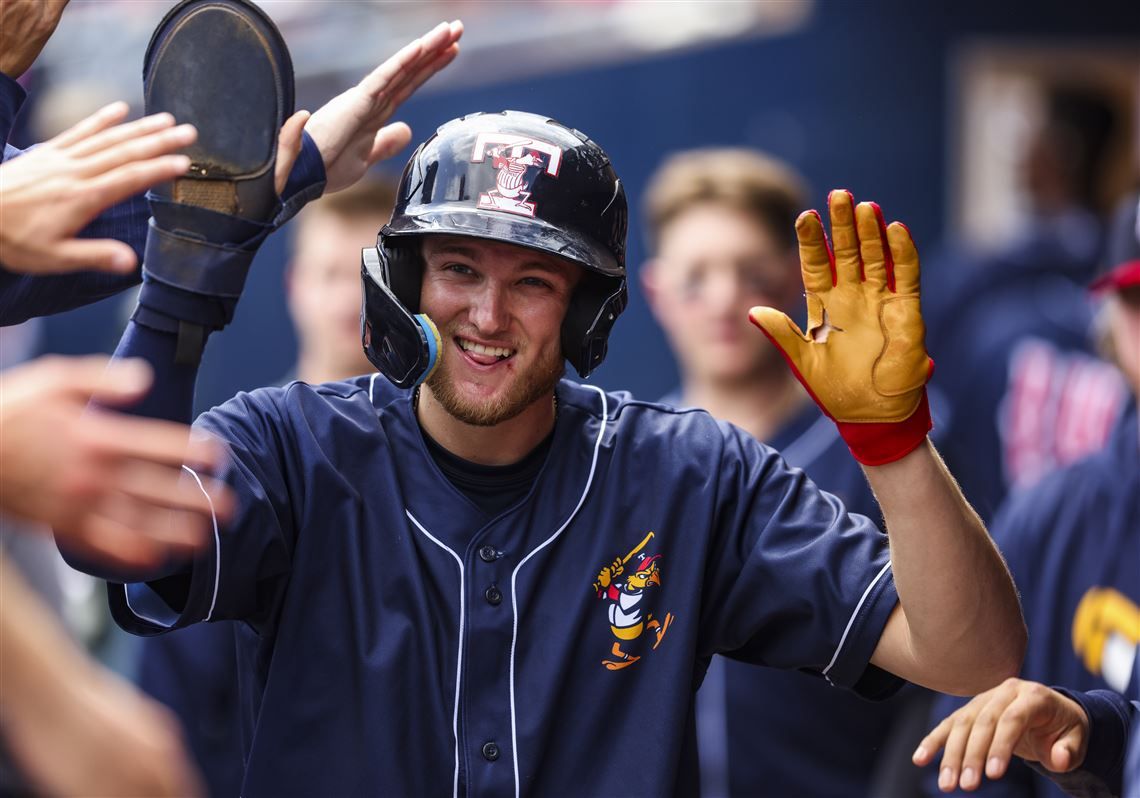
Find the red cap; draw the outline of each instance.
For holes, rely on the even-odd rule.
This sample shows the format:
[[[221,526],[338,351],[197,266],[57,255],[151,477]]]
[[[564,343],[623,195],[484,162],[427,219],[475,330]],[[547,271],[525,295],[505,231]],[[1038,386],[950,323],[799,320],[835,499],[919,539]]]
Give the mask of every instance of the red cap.
[[[1118,207],[1114,214],[1108,240],[1104,269],[1089,287],[1095,292],[1113,291],[1140,285],[1140,196],[1131,193]]]

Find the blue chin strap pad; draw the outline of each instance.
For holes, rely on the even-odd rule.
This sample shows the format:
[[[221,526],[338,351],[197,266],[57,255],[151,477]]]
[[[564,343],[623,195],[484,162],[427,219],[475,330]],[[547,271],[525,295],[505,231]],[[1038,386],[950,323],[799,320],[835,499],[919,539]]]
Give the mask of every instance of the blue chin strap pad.
[[[395,296],[382,276],[378,257],[374,248],[367,248],[363,250],[362,277],[364,293],[361,318],[362,326],[362,340],[366,356],[387,379],[400,388],[413,388],[427,379],[438,365],[442,352],[442,341],[437,327],[426,314],[411,314]]]

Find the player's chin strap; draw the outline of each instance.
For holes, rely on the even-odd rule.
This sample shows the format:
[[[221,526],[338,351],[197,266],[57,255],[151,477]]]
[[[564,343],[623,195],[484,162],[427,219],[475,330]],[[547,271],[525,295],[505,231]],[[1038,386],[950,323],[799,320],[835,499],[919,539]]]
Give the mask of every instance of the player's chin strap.
[[[429,378],[438,365],[442,352],[442,340],[437,327],[426,314],[411,314],[392,292],[384,278],[379,255],[375,248],[369,247],[362,250],[362,271],[364,294],[361,317],[363,346],[367,357],[386,378],[399,388],[414,388]]]

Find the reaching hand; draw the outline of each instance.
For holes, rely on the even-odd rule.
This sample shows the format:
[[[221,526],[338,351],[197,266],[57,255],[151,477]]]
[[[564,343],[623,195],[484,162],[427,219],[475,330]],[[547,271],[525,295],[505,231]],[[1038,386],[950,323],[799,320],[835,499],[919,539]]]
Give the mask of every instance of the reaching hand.
[[[1005,774],[1012,756],[1039,763],[1048,770],[1058,773],[1067,772],[1080,766],[1085,758],[1089,736],[1089,719],[1080,705],[1062,694],[1038,683],[1011,678],[995,688],[980,694],[939,723],[921,742],[913,757],[915,765],[924,766],[930,763],[939,749],[945,747],[938,782],[941,791],[950,792],[958,786],[969,792],[980,785],[982,772],[990,779],[999,779]]]
[[[160,562],[167,553],[189,551],[203,544],[214,510],[221,519],[228,515],[232,499],[221,484],[206,479],[200,487],[181,467],[184,462],[199,469],[216,467],[223,456],[220,444],[191,436],[189,427],[169,422],[133,417],[87,407],[90,400],[118,406],[138,400],[150,386],[151,373],[142,361],[115,361],[98,356],[86,358],[44,358],[0,373],[0,508],[14,515],[52,525],[58,538],[76,552],[113,565],[146,566]]]
[[[327,178],[326,192],[331,193],[346,188],[359,180],[370,166],[404,148],[411,139],[411,130],[402,122],[385,125],[400,105],[429,78],[449,64],[458,54],[458,41],[464,29],[461,22],[441,24],[406,46],[366,76],[359,84],[337,96],[313,113],[305,127],[322,154]]]
[[[898,221],[886,227],[876,204],[864,202],[855,207],[848,191],[834,191],[828,196],[834,250],[830,249],[818,212],[803,213],[796,222],[808,314],[806,333],[781,311],[763,307],[752,308],[750,318],[782,352],[801,382],[827,415],[834,419],[856,458],[866,465],[880,465],[903,457],[923,441],[930,427],[924,387],[934,367],[924,348],[924,329],[919,300],[919,260],[908,230]]]
[[[170,154],[194,141],[197,131],[190,125],[175,126],[170,114],[158,114],[120,125],[129,108],[123,102],[112,103],[51,140],[0,165],[0,264],[13,271],[45,273],[93,269],[123,272],[135,269],[137,259],[132,249],[121,241],[79,239],[74,236],[104,209],[150,187],[185,173],[191,163],[185,155]]]
[[[3,0],[0,4],[0,72],[14,79],[19,78],[33,63],[56,28],[68,0]]]

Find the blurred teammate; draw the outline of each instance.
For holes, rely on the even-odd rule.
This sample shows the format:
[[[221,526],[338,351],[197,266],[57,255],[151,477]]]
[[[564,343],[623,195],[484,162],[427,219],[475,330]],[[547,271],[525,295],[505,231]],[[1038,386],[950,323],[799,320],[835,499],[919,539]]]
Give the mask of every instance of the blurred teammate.
[[[881,521],[881,513],[863,474],[830,419],[823,415],[786,365],[777,348],[756,333],[746,316],[751,307],[764,304],[795,315],[801,311],[803,288],[794,233],[796,217],[807,202],[802,180],[784,164],[747,149],[709,149],[673,154],[655,174],[644,197],[651,258],[641,269],[642,284],[655,317],[665,330],[681,367],[681,390],[662,401],[682,407],[700,407],[740,427],[780,451],[790,465],[804,469],[816,484],[839,497],[848,509]],[[870,794],[877,761],[897,711],[898,700],[871,703],[806,674],[758,667],[719,656],[713,660],[698,697],[698,736],[704,794],[825,796]]]
[[[360,336],[361,288],[359,261],[360,242],[369,242],[391,214],[395,190],[389,182],[366,179],[343,191],[325,196],[306,207],[294,222],[290,257],[286,272],[286,288],[289,310],[297,334],[298,352],[297,364],[282,384],[297,380],[314,385],[347,379],[374,370],[364,354]],[[243,770],[241,722],[235,637],[250,634],[240,623],[203,624],[142,641],[139,675],[139,687],[175,711],[211,796],[240,795]]]
[[[1140,687],[1136,675],[1137,648],[1140,643],[1140,471],[1140,431],[1137,418],[1137,396],[1140,391],[1140,229],[1138,225],[1138,197],[1134,194],[1121,205],[1115,218],[1104,269],[1093,288],[1105,294],[1104,313],[1107,350],[1131,391],[1123,416],[1102,450],[1050,475],[1033,488],[1013,495],[993,523],[993,534],[1021,590],[1023,609],[1031,636],[1022,675],[1027,679],[1082,690],[1109,688],[1132,700],[1140,699]],[[993,795],[1042,796],[1057,794],[1055,786],[1015,763],[1000,783],[982,785],[980,790]],[[935,717],[943,717],[962,702],[945,697],[936,706]],[[954,783],[953,774],[941,774],[939,784]],[[978,784],[978,772],[963,785]]]
[[[933,382],[946,396],[950,410],[941,447],[967,498],[985,519],[991,519],[1009,489],[1029,487],[1048,472],[1102,447],[1126,400],[1126,390],[1117,373],[1092,355],[1091,312],[1084,290],[1102,254],[1102,188],[1117,127],[1112,106],[1096,92],[1075,88],[1054,89],[1047,98],[1045,120],[1025,151],[1022,172],[1030,215],[1026,229],[1002,251],[988,256],[955,250],[932,262],[923,275],[931,352],[939,366]]]

